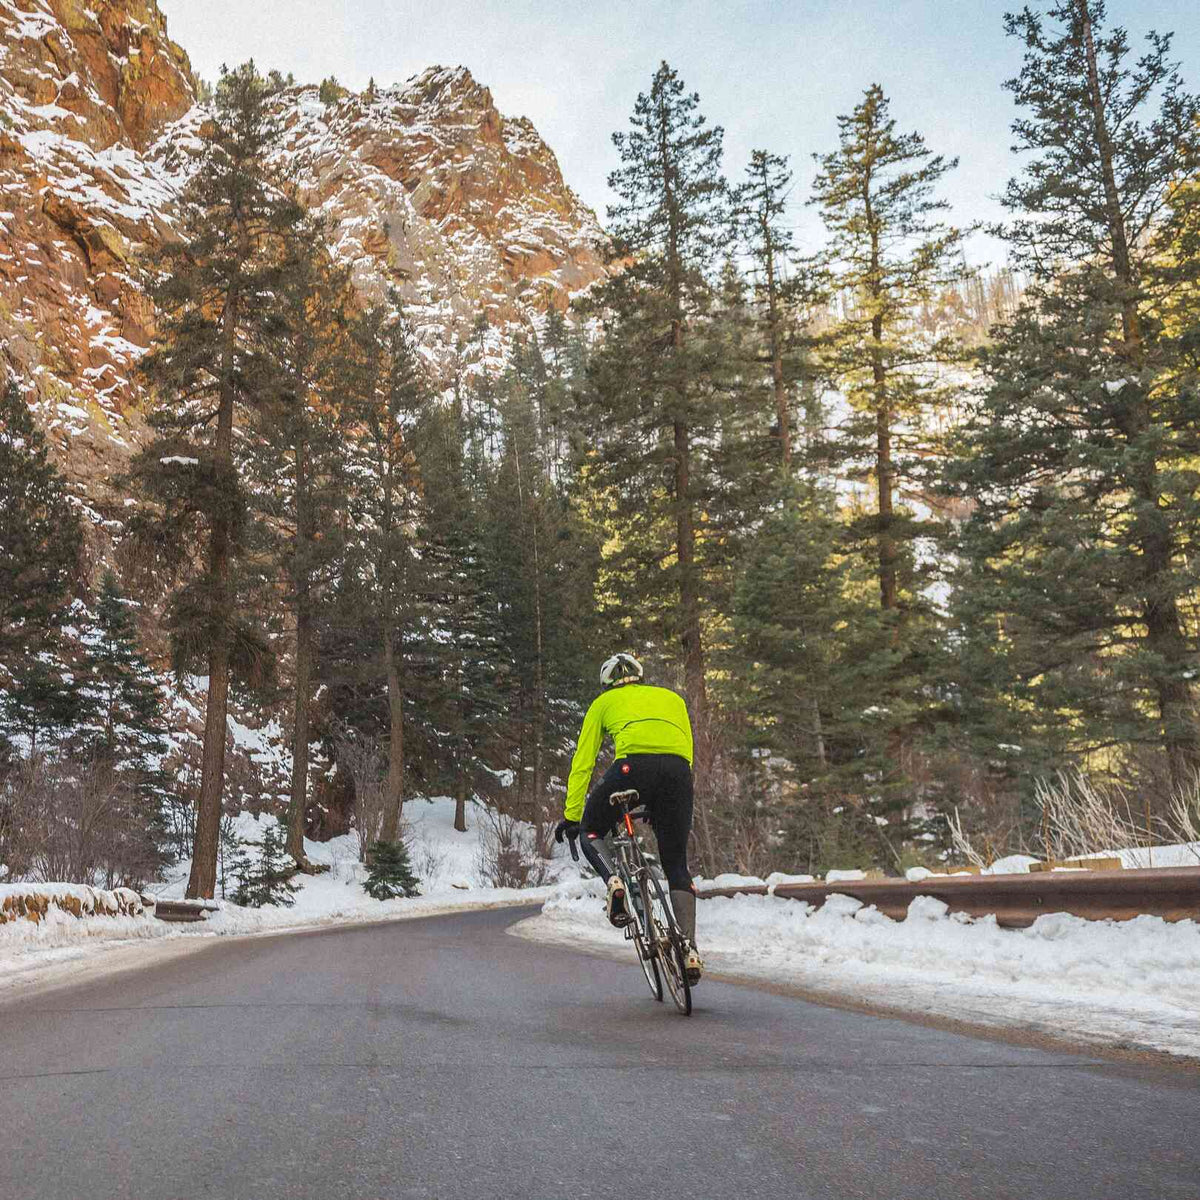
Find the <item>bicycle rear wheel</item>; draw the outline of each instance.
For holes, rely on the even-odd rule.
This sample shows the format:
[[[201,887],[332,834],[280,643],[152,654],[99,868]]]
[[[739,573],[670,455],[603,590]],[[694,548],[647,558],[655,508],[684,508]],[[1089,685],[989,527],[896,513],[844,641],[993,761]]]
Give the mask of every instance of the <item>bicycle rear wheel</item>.
[[[661,973],[677,1009],[683,1015],[690,1015],[692,1011],[691,988],[687,978],[683,935],[678,928],[668,899],[657,877],[651,872],[650,877],[652,887],[651,920],[654,930]]]
[[[682,939],[670,932],[661,943],[659,958],[662,962],[667,987],[679,1012],[684,1015],[690,1015],[692,1011],[691,988],[687,978]]]

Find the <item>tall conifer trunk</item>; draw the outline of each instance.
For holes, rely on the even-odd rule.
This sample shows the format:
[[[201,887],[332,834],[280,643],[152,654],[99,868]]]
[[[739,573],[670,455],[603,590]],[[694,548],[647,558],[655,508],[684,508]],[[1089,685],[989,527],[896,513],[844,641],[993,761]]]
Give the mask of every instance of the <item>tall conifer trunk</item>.
[[[1173,539],[1161,512],[1162,492],[1158,461],[1147,454],[1140,461],[1132,486],[1142,503],[1137,528],[1144,566],[1143,618],[1147,631],[1147,647],[1164,667],[1153,674],[1171,783],[1180,792],[1193,782],[1200,767],[1200,738],[1193,689],[1182,674],[1189,657],[1177,603],[1167,586],[1172,571]],[[1103,180],[1106,219],[1112,250],[1113,269],[1120,285],[1123,341],[1122,356],[1128,360],[1131,377],[1123,390],[1134,394],[1122,430],[1131,442],[1144,435],[1154,419],[1149,400],[1137,376],[1143,364],[1142,338],[1136,296],[1137,284],[1132,267],[1127,230],[1115,178],[1113,145],[1105,114],[1088,0],[1076,0],[1087,67],[1087,80],[1096,142]]]
[[[699,591],[695,563],[695,524],[690,472],[690,433],[686,415],[688,385],[683,361],[684,347],[684,278],[679,244],[680,224],[679,200],[674,193],[670,166],[664,169],[664,208],[668,216],[667,283],[671,308],[671,345],[674,362],[675,419],[673,423],[673,439],[675,455],[676,546],[680,580],[681,637],[683,649],[685,683],[693,724],[700,732],[696,749],[701,772],[708,768],[707,719],[707,699],[704,672],[704,658],[699,609]],[[659,106],[659,144],[663,162],[670,163],[671,155],[666,111]]]
[[[398,520],[394,498],[400,485],[397,475],[399,467],[392,447],[384,458],[380,468],[385,476],[384,501],[382,515],[385,551],[380,564],[384,651],[389,720],[389,739],[387,797],[380,839],[391,843],[398,839],[402,813],[405,767],[405,735],[403,709],[404,691],[396,639],[398,599],[397,594],[401,587],[393,554],[392,543],[396,535]]]
[[[216,633],[208,654],[209,677],[206,703],[201,778],[192,862],[186,893],[189,898],[213,899],[216,886],[221,817],[231,649],[227,632],[231,617],[229,516],[222,510],[213,523],[209,552],[208,578],[212,623]],[[217,429],[213,450],[214,470],[233,477],[232,447],[234,392],[230,379],[233,367],[240,303],[240,297],[236,286],[230,291],[223,314],[224,356]]]
[[[293,757],[286,851],[301,867],[306,865],[303,842],[308,789],[310,692],[313,661],[311,597],[308,575],[309,553],[312,539],[310,483],[308,471],[307,443],[302,431],[296,437],[296,468],[295,491],[296,517],[293,582],[296,592],[295,604],[296,622],[293,739]]]
[[[403,712],[403,689],[393,628],[385,627],[384,635],[389,717],[388,796],[381,836],[381,840],[392,842],[398,840],[402,811],[405,764],[405,734]]]
[[[893,507],[892,448],[891,416],[886,374],[883,359],[883,319],[879,309],[882,299],[880,248],[880,236],[873,210],[871,169],[868,163],[864,174],[863,197],[865,214],[870,233],[870,293],[875,308],[871,322],[871,363],[876,409],[876,470],[879,529],[878,538],[878,561],[881,607],[886,611],[893,611],[897,606],[897,587],[894,544],[892,535]]]
[[[297,620],[293,736],[293,758],[286,851],[302,868],[307,864],[303,844],[308,788],[310,710],[310,695],[313,659],[311,603],[308,595],[298,599],[296,613]]]
[[[779,300],[772,232],[765,210],[761,222],[764,245],[767,282],[769,345],[771,357],[772,381],[779,431],[782,463],[786,473],[790,471],[792,455],[791,435],[783,366],[782,339],[780,325]]]

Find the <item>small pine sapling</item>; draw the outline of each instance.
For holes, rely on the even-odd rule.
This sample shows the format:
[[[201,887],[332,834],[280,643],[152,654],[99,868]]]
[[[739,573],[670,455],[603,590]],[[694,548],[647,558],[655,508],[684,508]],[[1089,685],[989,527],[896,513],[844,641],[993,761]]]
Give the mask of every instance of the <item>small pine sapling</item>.
[[[251,907],[271,905],[289,907],[294,904],[293,896],[299,889],[290,881],[294,868],[284,850],[285,832],[276,822],[267,825],[261,841],[243,844],[257,846],[261,850],[256,863],[244,848],[234,858],[233,871],[240,879],[232,898],[235,904]]]
[[[364,884],[365,891],[378,901],[401,897],[411,897],[419,895],[419,880],[413,872],[410,862],[408,848],[402,840],[392,841],[375,841],[368,851],[368,876]]]

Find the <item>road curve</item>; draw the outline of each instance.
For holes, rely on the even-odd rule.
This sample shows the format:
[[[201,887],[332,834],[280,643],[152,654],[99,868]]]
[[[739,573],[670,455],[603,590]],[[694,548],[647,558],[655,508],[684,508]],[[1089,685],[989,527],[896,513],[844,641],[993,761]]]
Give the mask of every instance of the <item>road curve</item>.
[[[704,982],[690,1021],[649,999],[636,966],[505,935],[522,910],[502,910],[264,938],[219,940],[184,958],[0,1004],[0,1196],[5,1200],[291,1200],[584,1200],[588,1198],[755,1200],[1016,1200],[1194,1200],[1200,1193],[1200,1080],[1193,1070],[1122,1064],[981,1040],[901,1021],[828,1008],[742,986]]]

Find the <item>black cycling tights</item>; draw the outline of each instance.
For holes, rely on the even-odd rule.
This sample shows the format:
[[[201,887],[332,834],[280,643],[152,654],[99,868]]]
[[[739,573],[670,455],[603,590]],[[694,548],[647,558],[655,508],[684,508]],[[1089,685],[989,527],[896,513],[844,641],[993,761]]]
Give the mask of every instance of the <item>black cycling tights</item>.
[[[581,819],[580,845],[588,861],[606,881],[614,871],[600,841],[617,823],[619,811],[608,802],[612,793],[634,787],[640,794],[639,803],[645,805],[657,839],[661,863],[671,889],[690,891],[692,886],[687,860],[687,846],[693,817],[693,784],[691,768],[685,757],[669,754],[639,754],[617,759],[588,797]]]

